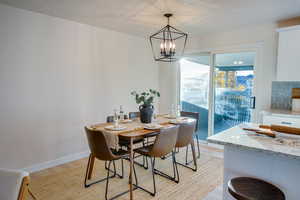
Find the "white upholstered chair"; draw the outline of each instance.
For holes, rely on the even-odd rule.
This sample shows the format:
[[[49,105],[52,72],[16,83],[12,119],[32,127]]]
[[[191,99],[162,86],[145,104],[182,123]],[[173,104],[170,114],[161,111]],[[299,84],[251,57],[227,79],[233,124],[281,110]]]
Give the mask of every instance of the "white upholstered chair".
[[[34,199],[36,199],[32,194],[28,188],[29,184],[29,173],[24,171],[19,170],[15,170],[1,169],[0,167],[0,199],[3,200],[25,200],[25,198],[28,192],[32,197]]]

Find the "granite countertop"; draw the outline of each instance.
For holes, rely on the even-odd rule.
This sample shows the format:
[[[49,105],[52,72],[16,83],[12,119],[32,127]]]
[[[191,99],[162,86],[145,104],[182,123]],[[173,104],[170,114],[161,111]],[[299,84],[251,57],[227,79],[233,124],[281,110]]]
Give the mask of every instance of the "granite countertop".
[[[297,159],[300,159],[300,139],[294,140],[296,139],[283,139],[285,143],[280,143],[278,139],[273,138],[266,136],[258,135],[253,132],[246,131],[241,128],[246,125],[239,125],[224,131],[218,134],[208,137],[208,142],[217,144],[234,146],[240,148],[253,150],[265,152],[280,155],[289,157]],[[256,124],[249,124],[246,126],[259,126]]]

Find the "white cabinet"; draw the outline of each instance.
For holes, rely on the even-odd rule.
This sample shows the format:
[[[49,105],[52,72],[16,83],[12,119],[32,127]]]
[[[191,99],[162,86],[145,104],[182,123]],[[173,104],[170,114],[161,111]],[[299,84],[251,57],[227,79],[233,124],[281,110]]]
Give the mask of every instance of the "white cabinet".
[[[300,113],[293,112],[288,110],[270,110],[266,111],[263,111],[260,113],[262,117],[261,120],[262,120],[261,123],[265,125],[278,125],[295,127],[300,128]]]
[[[277,81],[300,81],[300,29],[300,25],[296,26],[283,28],[277,30],[279,33],[278,53],[277,68]]]
[[[281,116],[265,115],[263,118],[263,124],[266,125],[272,125],[270,124],[277,125],[288,126],[300,128],[300,118],[295,118],[291,117]]]

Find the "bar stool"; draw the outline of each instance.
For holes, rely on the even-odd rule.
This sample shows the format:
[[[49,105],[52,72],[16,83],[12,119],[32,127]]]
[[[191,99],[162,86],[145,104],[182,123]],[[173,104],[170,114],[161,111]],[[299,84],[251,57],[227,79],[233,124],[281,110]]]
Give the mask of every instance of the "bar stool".
[[[283,192],[277,187],[269,183],[259,179],[247,177],[239,177],[231,179],[228,183],[228,191],[235,199],[240,200],[285,200],[285,196]]]

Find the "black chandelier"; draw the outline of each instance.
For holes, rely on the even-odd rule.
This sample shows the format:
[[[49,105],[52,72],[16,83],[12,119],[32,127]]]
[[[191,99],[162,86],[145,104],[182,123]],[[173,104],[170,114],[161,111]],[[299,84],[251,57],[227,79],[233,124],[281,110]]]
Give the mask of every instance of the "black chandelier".
[[[156,33],[150,36],[150,41],[153,54],[155,61],[169,62],[173,62],[178,60],[183,55],[186,44],[187,38],[187,33],[185,33],[169,25],[169,21],[173,14],[168,13],[163,15],[167,18],[168,24],[163,28]]]

